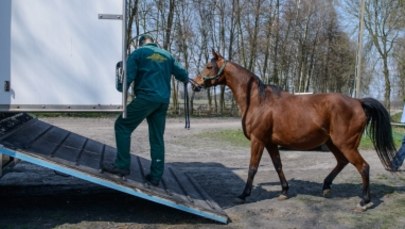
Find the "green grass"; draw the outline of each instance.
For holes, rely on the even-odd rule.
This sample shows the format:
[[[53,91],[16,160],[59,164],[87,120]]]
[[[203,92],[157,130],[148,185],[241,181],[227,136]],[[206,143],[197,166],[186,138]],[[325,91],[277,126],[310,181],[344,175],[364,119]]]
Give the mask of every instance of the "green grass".
[[[394,122],[400,122],[402,116],[402,112],[398,113],[397,113],[391,116],[391,120]]]
[[[228,143],[227,144],[243,147],[249,147],[249,140],[243,135],[243,130],[239,129],[235,130],[236,129],[225,129],[227,130],[212,131],[201,133],[199,137],[207,138],[210,140],[215,140]],[[393,136],[396,147],[400,148],[402,139],[405,134],[405,128],[393,128]],[[375,149],[368,135],[364,132],[360,145],[360,149]]]
[[[402,139],[405,134],[405,128],[395,127],[397,128],[393,128],[393,136],[394,142],[397,148],[399,148],[401,145]],[[365,132],[362,137],[362,139],[360,145],[360,149],[372,149],[374,148],[370,138],[367,134],[366,132]]]
[[[200,134],[199,133],[199,137],[205,138],[209,140],[214,140],[226,143],[227,144],[243,147],[249,147],[249,140],[244,136],[243,131],[242,129],[236,129],[238,130],[232,129],[227,129],[225,130],[214,131],[204,132]]]

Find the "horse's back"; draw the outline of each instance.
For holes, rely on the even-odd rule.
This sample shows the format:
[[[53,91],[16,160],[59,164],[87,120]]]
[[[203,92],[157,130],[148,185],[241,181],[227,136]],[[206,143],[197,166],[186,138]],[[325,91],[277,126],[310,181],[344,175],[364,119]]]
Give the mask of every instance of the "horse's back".
[[[318,94],[296,95],[284,93],[279,98],[276,103],[281,107],[283,111],[287,111],[297,113],[297,112],[301,115],[309,112],[311,113],[315,113],[319,115],[325,115],[329,116],[333,114],[355,114],[362,113],[363,111],[360,101],[358,100],[339,93],[322,93]]]
[[[338,93],[324,93],[322,94],[305,95],[299,96],[295,96],[297,102],[302,109],[302,113],[308,113],[314,118],[323,123],[324,127],[327,123],[329,126],[334,125],[354,125],[357,123],[360,125],[364,125],[366,120],[366,116],[362,106],[360,100]]]

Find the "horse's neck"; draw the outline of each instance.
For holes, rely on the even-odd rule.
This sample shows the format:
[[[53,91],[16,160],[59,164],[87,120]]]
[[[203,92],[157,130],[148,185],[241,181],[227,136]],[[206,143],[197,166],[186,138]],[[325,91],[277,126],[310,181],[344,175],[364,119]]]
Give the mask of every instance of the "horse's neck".
[[[248,71],[244,69],[241,72],[241,69],[234,66],[232,66],[231,70],[225,73],[227,76],[227,85],[231,90],[236,102],[241,110],[243,115],[249,107],[248,102],[251,102],[251,95],[253,91],[257,89],[257,84],[256,80],[252,74]]]

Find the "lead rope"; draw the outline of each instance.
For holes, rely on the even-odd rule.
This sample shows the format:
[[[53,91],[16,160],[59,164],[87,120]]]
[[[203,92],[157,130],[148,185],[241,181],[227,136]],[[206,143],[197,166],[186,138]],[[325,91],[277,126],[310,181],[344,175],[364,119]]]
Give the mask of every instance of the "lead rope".
[[[190,118],[189,103],[188,88],[187,86],[188,82],[184,82],[184,106],[185,122],[185,129],[190,129]]]

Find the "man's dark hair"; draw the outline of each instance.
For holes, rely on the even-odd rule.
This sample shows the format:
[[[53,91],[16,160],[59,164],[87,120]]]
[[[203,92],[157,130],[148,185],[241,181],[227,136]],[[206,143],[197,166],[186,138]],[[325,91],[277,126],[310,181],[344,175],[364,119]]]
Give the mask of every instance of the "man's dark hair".
[[[148,40],[153,43],[154,43],[154,38],[149,34],[144,34],[140,36],[139,41],[139,46],[142,46],[146,43],[144,42]]]

